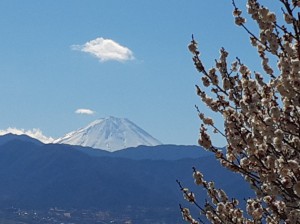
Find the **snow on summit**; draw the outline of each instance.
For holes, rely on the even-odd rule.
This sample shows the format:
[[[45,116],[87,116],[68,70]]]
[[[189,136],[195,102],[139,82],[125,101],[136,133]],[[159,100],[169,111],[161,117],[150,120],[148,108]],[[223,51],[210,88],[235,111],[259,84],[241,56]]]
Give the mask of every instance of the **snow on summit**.
[[[87,126],[76,131],[71,132],[65,135],[65,136],[54,141],[54,143],[58,143],[65,144],[86,146],[105,150],[113,152],[119,150],[130,147],[135,147],[141,145],[153,146],[163,144],[145,131],[129,120],[124,118],[107,117],[109,118],[99,119],[91,123]]]

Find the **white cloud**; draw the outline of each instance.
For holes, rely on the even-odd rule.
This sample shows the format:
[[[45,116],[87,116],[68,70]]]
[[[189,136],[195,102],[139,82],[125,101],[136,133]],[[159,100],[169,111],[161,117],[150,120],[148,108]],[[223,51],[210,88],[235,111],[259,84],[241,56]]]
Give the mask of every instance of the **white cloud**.
[[[133,53],[129,48],[125,47],[114,41],[110,39],[105,39],[101,37],[100,37],[86,43],[82,45],[73,45],[72,44],[71,49],[89,53],[96,57],[102,62],[113,60],[123,62],[121,61],[133,60],[134,58]]]
[[[8,129],[4,130],[0,130],[0,136],[3,135],[10,133],[17,135],[27,135],[32,138],[38,139],[40,141],[44,143],[51,143],[55,140],[53,138],[45,136],[40,129],[36,129],[28,130],[13,128],[9,127]]]
[[[78,109],[74,112],[77,114],[92,115],[96,112],[95,111],[88,109]]]

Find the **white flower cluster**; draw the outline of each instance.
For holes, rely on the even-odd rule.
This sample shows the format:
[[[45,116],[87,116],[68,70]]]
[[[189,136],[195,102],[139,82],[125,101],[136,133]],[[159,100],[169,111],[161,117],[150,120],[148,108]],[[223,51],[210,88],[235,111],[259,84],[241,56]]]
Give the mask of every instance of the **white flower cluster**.
[[[228,67],[228,52],[222,48],[220,52],[220,58],[210,70],[206,70],[200,58],[197,42],[193,39],[189,46],[196,69],[202,73],[202,85],[196,85],[197,93],[206,106],[223,117],[225,126],[223,133],[216,127],[212,118],[207,117],[198,110],[201,123],[199,144],[213,153],[223,166],[232,171],[242,175],[256,193],[256,197],[248,199],[244,211],[238,207],[238,200],[229,200],[224,191],[215,188],[213,182],[206,182],[201,172],[194,169],[193,176],[196,184],[203,187],[207,192],[210,199],[203,207],[199,206],[202,214],[212,223],[300,223],[300,0],[277,0],[282,3],[281,11],[285,25],[280,25],[277,20],[278,15],[272,12],[266,7],[261,5],[258,0],[247,0],[247,12],[260,29],[257,35],[251,32],[246,26],[246,20],[242,15],[242,11],[238,8],[233,0],[235,23],[240,26],[249,34],[252,45],[256,48],[261,61],[264,74],[253,72],[238,58]],[[223,135],[227,141],[226,154],[215,148],[207,131],[210,126],[215,132]],[[188,192],[184,193],[186,200],[195,204],[196,196]],[[272,68],[270,61],[271,57],[277,61],[277,68]]]
[[[189,209],[187,208],[181,208],[181,211],[183,219],[188,222],[192,224],[199,224],[199,222],[193,218],[191,214]]]

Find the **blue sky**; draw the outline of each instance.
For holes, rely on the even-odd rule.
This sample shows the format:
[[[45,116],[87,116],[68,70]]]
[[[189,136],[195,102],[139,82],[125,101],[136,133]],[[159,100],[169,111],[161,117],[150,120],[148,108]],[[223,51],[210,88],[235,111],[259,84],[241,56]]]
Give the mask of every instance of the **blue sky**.
[[[250,55],[256,51],[251,49],[245,32],[234,25],[231,1],[213,0],[208,1],[196,0],[145,1],[131,0],[126,1],[116,0],[63,0],[59,1],[47,0],[32,0],[28,1],[12,0],[0,0],[0,25],[1,29],[0,56],[0,106],[0,129],[11,127],[26,129],[40,128],[46,136],[60,137],[68,132],[84,126],[95,119],[110,116],[125,117],[131,120],[164,143],[173,144],[197,144],[199,122],[194,105],[197,104],[203,111],[207,112],[196,96],[194,85],[199,83],[200,77],[195,70],[187,46],[193,33],[199,42],[203,60],[208,68],[212,66],[220,47],[224,47],[231,52],[232,58],[238,56],[250,65],[254,63]],[[130,51],[131,55],[123,60],[105,60],[83,51],[85,44],[98,38],[114,41],[121,49]],[[74,112],[80,108],[92,110],[94,114],[79,114]],[[215,137],[217,146],[225,143],[221,138]],[[222,126],[221,120],[217,119],[218,125]]]

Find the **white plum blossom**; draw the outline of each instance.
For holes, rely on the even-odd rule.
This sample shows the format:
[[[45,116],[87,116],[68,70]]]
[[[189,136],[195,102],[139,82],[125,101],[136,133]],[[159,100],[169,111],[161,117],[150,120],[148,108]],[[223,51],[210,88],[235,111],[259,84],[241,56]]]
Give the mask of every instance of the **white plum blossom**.
[[[193,38],[188,47],[193,56],[194,65],[201,74],[202,83],[196,86],[197,94],[202,102],[212,111],[214,115],[218,114],[224,119],[224,129],[219,129],[214,121],[214,117],[208,117],[197,108],[201,122],[200,133],[198,143],[207,150],[212,152],[221,165],[233,172],[240,174],[249,184],[255,193],[254,197],[247,200],[246,207],[242,209],[237,200],[228,195],[221,189],[216,188],[213,181],[207,182],[201,172],[193,168],[193,176],[195,184],[205,189],[209,198],[203,206],[196,203],[197,195],[184,188],[179,184],[186,200],[200,208],[201,217],[212,223],[234,223],[243,224],[266,223],[270,224],[285,223],[289,224],[300,223],[300,15],[300,0],[276,0],[281,6],[276,12],[272,12],[258,0],[248,0],[246,5],[248,16],[243,16],[243,12],[232,0],[233,8],[234,23],[246,31],[250,37],[250,43],[256,50],[261,61],[261,72],[252,71],[241,59],[237,58],[230,64],[229,59],[229,54],[223,47],[220,51],[220,57],[215,62],[215,66],[208,70],[203,65],[198,48],[198,44]],[[209,133],[210,128],[216,133],[222,135],[228,143],[225,151],[216,148]],[[180,207],[185,221],[192,223],[197,223],[187,208]],[[248,27],[249,20],[258,26],[258,32],[251,31]]]
[[[294,193],[298,196],[300,197],[300,181],[298,181],[298,182],[294,184],[293,189]]]

